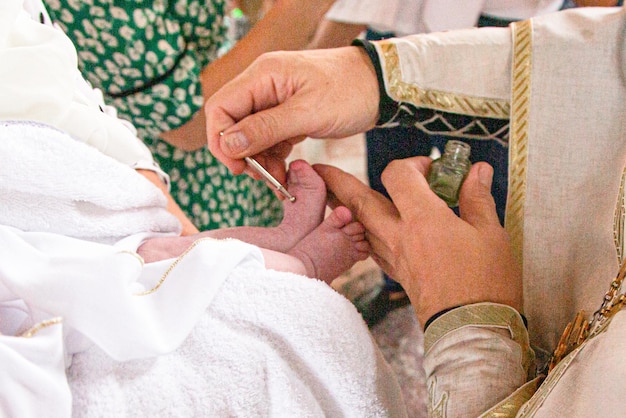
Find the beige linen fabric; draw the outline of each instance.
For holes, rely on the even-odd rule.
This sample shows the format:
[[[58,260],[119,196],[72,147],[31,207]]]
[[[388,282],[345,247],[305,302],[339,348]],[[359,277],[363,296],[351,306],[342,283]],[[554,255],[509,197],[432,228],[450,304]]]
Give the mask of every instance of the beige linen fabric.
[[[528,345],[527,333],[518,314],[509,307],[493,304],[475,304],[454,310],[435,320],[425,333],[426,355],[424,366],[428,379],[430,416],[439,417],[543,417],[600,417],[619,416],[626,391],[626,363],[622,360],[626,349],[626,311],[618,312],[603,331],[587,341],[563,360],[542,383],[540,377],[521,385],[530,376],[528,365],[533,357]],[[462,374],[458,373],[459,368],[464,369]]]
[[[501,401],[532,377],[533,353],[529,346],[527,332],[519,314],[508,306],[487,303],[470,305],[453,310],[436,319],[427,329],[425,335],[425,351],[424,368],[426,373],[430,401],[428,415],[438,417],[476,417],[488,408]],[[521,407],[518,403],[515,409]]]
[[[580,11],[571,11],[533,19],[530,27],[532,52],[530,66],[529,95],[514,95],[513,108],[528,98],[528,120],[521,111],[512,113],[509,194],[507,213],[507,227],[521,246],[523,262],[525,310],[533,343],[552,351],[566,325],[581,308],[590,313],[597,309],[619,267],[623,238],[620,226],[623,222],[622,177],[626,161],[626,86],[624,82],[624,63],[619,59],[624,50],[624,31],[626,8],[599,8]],[[515,36],[516,46],[528,43],[524,38]],[[515,80],[514,87],[528,82]]]
[[[374,43],[381,59],[382,68],[387,94],[395,100],[409,103],[422,107],[449,112],[500,118],[509,118],[511,37],[508,29],[494,28],[469,29],[440,33],[417,35]]]
[[[511,118],[509,190],[506,224],[524,268],[525,313],[528,319],[533,343],[547,350],[552,350],[566,324],[579,309],[595,310],[618,268],[621,257],[623,214],[622,175],[626,160],[626,91],[623,60],[625,8],[584,8],[546,15],[515,25],[515,29],[487,28],[417,36],[375,43],[381,60],[387,93],[396,100],[435,110],[496,118]]]

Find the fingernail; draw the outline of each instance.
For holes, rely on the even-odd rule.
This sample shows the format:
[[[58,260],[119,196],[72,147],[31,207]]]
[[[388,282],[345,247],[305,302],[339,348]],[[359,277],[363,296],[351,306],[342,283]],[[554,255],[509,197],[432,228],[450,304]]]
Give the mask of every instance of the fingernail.
[[[299,166],[296,164],[291,163],[293,164],[290,164],[287,173],[287,179],[288,183],[293,185],[298,183],[299,178],[298,173],[299,175]]]
[[[478,174],[479,182],[483,185],[489,188],[491,188],[493,172],[493,169],[488,165],[482,165],[479,167]]]
[[[224,144],[228,147],[229,151],[233,153],[239,153],[244,151],[248,148],[250,144],[246,136],[242,132],[238,131],[232,133],[224,134],[223,139]]]

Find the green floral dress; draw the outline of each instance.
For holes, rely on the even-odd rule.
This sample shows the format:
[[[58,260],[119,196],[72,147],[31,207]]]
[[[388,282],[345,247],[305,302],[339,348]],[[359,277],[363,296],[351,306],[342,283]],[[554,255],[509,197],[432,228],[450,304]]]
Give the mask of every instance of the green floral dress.
[[[217,161],[206,148],[188,153],[159,139],[160,132],[176,128],[188,121],[203,104],[199,75],[202,68],[217,56],[217,51],[225,40],[224,12],[224,0],[44,0],[53,20],[62,27],[77,47],[80,70],[94,86],[103,90],[107,102],[116,107],[120,117],[130,120],[137,127],[139,136],[150,148],[159,164],[171,176],[171,193],[196,226],[201,230],[244,225],[268,226],[277,224],[282,217],[282,205],[266,185],[245,175],[233,176],[225,166]]]

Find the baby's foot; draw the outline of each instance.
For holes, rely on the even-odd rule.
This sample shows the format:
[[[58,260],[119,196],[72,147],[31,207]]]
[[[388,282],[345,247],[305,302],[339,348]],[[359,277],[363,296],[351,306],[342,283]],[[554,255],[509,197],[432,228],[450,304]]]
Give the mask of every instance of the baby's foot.
[[[352,221],[352,215],[347,207],[337,207],[331,213],[320,225],[297,244],[289,253],[302,261],[309,277],[317,278],[329,283],[351,267],[358,261],[366,259],[369,255],[370,247],[365,237],[365,230],[362,224]]]
[[[291,249],[318,226],[324,219],[327,198],[325,184],[322,179],[305,160],[296,160],[289,165],[287,190],[297,199],[293,202],[285,200],[283,207],[284,214],[281,223],[276,227],[272,229],[272,234],[276,234],[274,238],[274,244],[271,249],[286,252]]]

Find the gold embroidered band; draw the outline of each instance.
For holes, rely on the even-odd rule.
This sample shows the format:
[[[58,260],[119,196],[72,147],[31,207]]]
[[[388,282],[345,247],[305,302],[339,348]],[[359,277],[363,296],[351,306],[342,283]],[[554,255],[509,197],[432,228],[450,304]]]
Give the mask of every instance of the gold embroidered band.
[[[478,117],[484,117],[500,119],[509,119],[510,107],[508,100],[485,98],[433,90],[424,89],[412,84],[407,83],[402,80],[397,47],[394,42],[384,41],[377,42],[384,57],[384,64],[385,76],[390,96],[396,101],[410,103],[418,107]]]
[[[510,235],[512,249],[515,257],[522,263],[523,245],[524,209],[526,190],[526,183],[528,152],[529,118],[530,108],[532,57],[532,20],[528,20],[511,24],[513,41],[512,80],[512,92],[509,153],[509,180],[505,223],[505,227]]]
[[[431,347],[447,334],[461,327],[468,325],[506,328],[510,331],[512,339],[520,345],[528,356],[524,365],[526,369],[534,359],[530,354],[529,348],[528,335],[525,326],[521,317],[517,311],[509,306],[493,303],[474,303],[476,304],[465,305],[448,312],[434,320],[427,329],[424,336],[424,352],[427,354]]]

